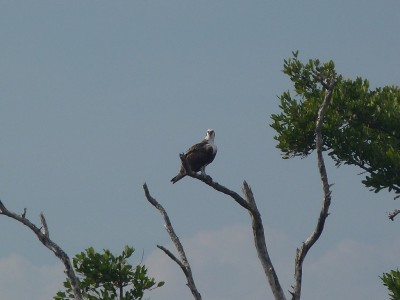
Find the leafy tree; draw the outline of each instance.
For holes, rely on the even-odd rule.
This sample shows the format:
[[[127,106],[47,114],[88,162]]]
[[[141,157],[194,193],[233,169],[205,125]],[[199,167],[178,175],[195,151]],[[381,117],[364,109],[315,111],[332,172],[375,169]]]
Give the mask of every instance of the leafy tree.
[[[281,150],[284,158],[290,158],[298,156],[306,157],[315,150],[315,121],[318,115],[318,111],[324,98],[326,88],[329,84],[329,78],[335,78],[335,85],[330,106],[326,112],[323,127],[323,148],[335,162],[336,166],[343,164],[359,166],[364,172],[365,177],[362,181],[364,185],[377,193],[384,188],[395,192],[396,198],[400,197],[400,88],[396,86],[387,86],[371,90],[368,81],[359,77],[354,80],[344,78],[340,75],[336,75],[335,67],[332,61],[321,64],[319,60],[310,60],[305,64],[299,61],[297,52],[293,52],[293,57],[284,61],[284,67],[283,72],[289,76],[294,85],[295,97],[288,91],[279,96],[281,113],[272,115],[273,122],[270,126],[278,132],[275,138],[278,142],[277,148]],[[391,299],[400,300],[400,271],[393,271],[384,274],[381,278],[384,284],[390,291]],[[400,210],[396,210],[389,214],[389,218],[393,220]]]
[[[362,182],[373,191],[378,192],[382,189],[393,190],[400,197],[400,88],[395,86],[388,86],[371,90],[368,81],[359,77],[354,80],[346,79],[341,76],[336,76],[335,88],[332,97],[333,101],[326,113],[323,129],[323,136],[324,149],[335,162],[337,166],[342,164],[355,165],[365,171],[366,175]],[[285,158],[300,156],[308,156],[315,148],[315,120],[325,92],[324,80],[335,74],[335,67],[332,61],[323,64],[318,60],[310,60],[305,64],[299,61],[297,52],[293,52],[293,57],[284,61],[284,67],[283,72],[293,81],[296,95],[292,95],[289,91],[284,93],[279,97],[282,113],[272,115],[272,126],[277,132],[275,138],[278,142],[277,146],[282,152]]]
[[[103,253],[98,253],[91,247],[73,257],[73,266],[78,275],[79,285],[84,299],[93,300],[128,300],[143,299],[144,291],[163,286],[164,282],[156,283],[154,278],[148,277],[145,265],[137,265],[135,268],[126,261],[135,251],[132,247],[126,246],[120,256],[115,256],[108,250],[103,250]],[[64,283],[65,291],[59,291],[53,299],[60,300],[75,299],[72,291],[71,282],[67,279]]]
[[[400,198],[400,134],[398,130],[400,123],[400,88],[392,86],[370,90],[368,81],[361,78],[354,80],[346,79],[336,73],[333,61],[322,63],[317,59],[311,60],[304,64],[298,58],[298,52],[293,52],[293,57],[285,60],[283,72],[288,75],[294,85],[295,97],[288,91],[279,96],[281,113],[272,115],[272,126],[276,131],[277,146],[282,152],[284,158],[310,155],[315,149],[323,191],[323,199],[320,213],[315,228],[296,250],[295,261],[294,283],[289,291],[292,300],[301,300],[303,264],[306,255],[322,234],[331,202],[331,192],[323,156],[325,150],[337,165],[345,164],[358,166],[365,171],[366,175],[362,182],[373,191],[378,192],[383,189],[393,190]],[[187,175],[203,182],[217,191],[229,196],[238,204],[248,211],[251,217],[254,240],[257,253],[275,300],[287,299],[268,253],[262,220],[250,187],[245,180],[243,184],[243,197],[215,181],[210,177],[191,172],[184,154],[179,155]],[[147,199],[163,216],[167,230],[179,254],[179,258],[166,248],[158,246],[168,256],[180,266],[186,277],[188,286],[196,300],[202,299],[194,283],[190,266],[182,245],[176,235],[165,209],[150,193],[146,183],[143,188]],[[398,285],[398,274],[384,275],[384,283],[393,291]],[[396,210],[390,217],[394,218],[400,211]]]
[[[383,283],[389,290],[389,295],[391,300],[400,300],[400,272],[397,268],[396,272],[395,270],[391,270],[390,273],[384,273],[382,277],[379,277],[382,279]]]

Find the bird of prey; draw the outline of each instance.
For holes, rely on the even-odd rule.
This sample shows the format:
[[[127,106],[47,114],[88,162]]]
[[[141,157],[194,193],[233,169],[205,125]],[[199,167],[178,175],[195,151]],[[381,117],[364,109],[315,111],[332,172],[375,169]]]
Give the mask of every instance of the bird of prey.
[[[185,154],[187,160],[190,167],[193,172],[197,172],[201,171],[201,175],[205,176],[205,167],[213,161],[216,155],[217,151],[217,147],[214,142],[215,137],[215,133],[213,129],[208,129],[205,138],[201,142],[194,145],[189,148]],[[175,183],[187,175],[184,167],[182,164],[179,173],[173,178],[171,180],[172,183]]]

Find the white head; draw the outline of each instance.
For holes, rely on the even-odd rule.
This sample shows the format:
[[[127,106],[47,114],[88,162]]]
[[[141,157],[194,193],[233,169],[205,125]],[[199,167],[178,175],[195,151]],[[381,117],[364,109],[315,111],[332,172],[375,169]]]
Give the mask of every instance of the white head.
[[[205,137],[205,140],[209,141],[214,142],[215,134],[214,130],[212,129],[208,129]]]

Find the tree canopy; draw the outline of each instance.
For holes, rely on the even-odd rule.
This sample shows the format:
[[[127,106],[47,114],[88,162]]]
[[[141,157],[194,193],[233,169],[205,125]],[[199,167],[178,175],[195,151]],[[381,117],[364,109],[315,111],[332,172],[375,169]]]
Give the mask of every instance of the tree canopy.
[[[364,171],[365,177],[362,181],[367,187],[376,192],[384,189],[393,190],[400,198],[400,88],[396,86],[388,86],[371,89],[368,80],[358,77],[354,80],[345,78],[341,75],[337,75],[333,61],[322,63],[317,59],[311,60],[304,64],[298,58],[298,52],[293,52],[293,56],[285,61],[283,72],[293,81],[295,95],[288,91],[279,96],[281,113],[272,115],[272,122],[271,127],[277,131],[275,138],[278,142],[277,146],[282,152],[284,159],[299,156],[307,156],[312,153],[315,148],[315,122],[319,108],[324,98],[326,81],[333,77],[335,78],[335,86],[330,106],[326,114],[323,129],[323,141],[324,149],[337,165],[345,164],[358,166]]]
[[[388,273],[384,273],[382,277],[380,277],[383,282],[384,286],[386,286],[387,287],[389,291],[389,295],[391,300],[400,300],[400,272],[397,268],[397,270],[392,270]]]
[[[98,253],[91,247],[73,257],[73,266],[79,276],[79,285],[84,299],[93,300],[131,300],[142,299],[145,291],[151,289],[162,286],[164,282],[156,283],[155,279],[148,276],[146,266],[138,264],[135,268],[126,261],[134,252],[133,247],[125,246],[125,248],[120,256],[115,256],[108,250],[103,250],[103,253]],[[59,291],[53,299],[60,300],[75,299],[72,289],[71,283],[68,279],[64,282],[65,292]]]

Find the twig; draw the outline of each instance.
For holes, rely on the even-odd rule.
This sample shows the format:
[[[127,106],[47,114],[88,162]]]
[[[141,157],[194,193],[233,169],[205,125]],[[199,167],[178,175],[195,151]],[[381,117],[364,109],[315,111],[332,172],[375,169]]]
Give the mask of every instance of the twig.
[[[312,233],[302,244],[300,248],[296,250],[294,284],[292,295],[292,300],[299,300],[301,295],[302,271],[302,266],[307,253],[319,238],[324,228],[325,222],[329,214],[328,210],[331,202],[331,193],[322,152],[323,150],[322,127],[326,109],[331,101],[336,78],[332,78],[328,81],[329,83],[324,100],[318,112],[318,116],[316,122],[316,147],[318,163],[318,167],[322,183],[324,196],[320,213],[316,227]]]
[[[46,220],[45,219],[43,212],[41,212],[39,216],[40,216],[40,218],[43,230],[44,235],[48,238],[49,238],[49,232]]]
[[[23,218],[25,218],[27,210],[27,208],[24,208],[24,211],[21,216]]]
[[[73,292],[76,300],[83,300],[81,292],[79,287],[78,280],[75,274],[68,256],[60,247],[49,238],[49,233],[46,221],[42,212],[40,215],[43,231],[26,218],[26,209],[24,209],[24,214],[20,215],[10,211],[5,207],[0,199],[0,214],[4,215],[16,220],[31,229],[36,235],[42,244],[52,251],[63,263],[65,268],[65,273],[70,281],[73,288]]]
[[[394,221],[394,218],[400,213],[400,209],[396,209],[393,211],[388,213],[388,218],[393,221]]]
[[[161,246],[156,246],[164,251],[167,255],[179,265],[183,271],[186,277],[187,281],[187,285],[191,291],[193,295],[196,300],[202,300],[200,293],[198,291],[194,281],[190,265],[187,259],[185,252],[181,243],[173,228],[167,213],[161,204],[158,203],[156,199],[151,196],[148,188],[146,182],[143,186],[147,200],[157,209],[158,209],[164,219],[166,229],[169,234],[171,239],[175,246],[178,252],[180,259],[179,259],[168,250]]]

